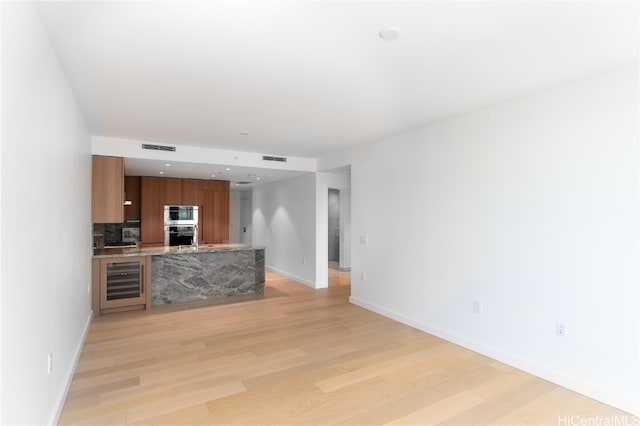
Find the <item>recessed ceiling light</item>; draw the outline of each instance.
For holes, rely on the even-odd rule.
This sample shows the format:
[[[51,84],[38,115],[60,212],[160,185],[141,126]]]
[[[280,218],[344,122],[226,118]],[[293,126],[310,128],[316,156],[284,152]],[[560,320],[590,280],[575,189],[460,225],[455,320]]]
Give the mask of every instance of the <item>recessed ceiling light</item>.
[[[227,167],[226,170],[226,171],[230,171],[231,169]]]
[[[167,167],[170,167],[172,165],[169,163],[165,163],[166,168]]]
[[[213,174],[210,176],[214,178],[217,176],[214,174]]]
[[[247,131],[241,131],[240,134],[244,136],[252,135],[251,134],[251,132]]]
[[[161,174],[161,175],[165,173],[162,171],[160,171],[159,174]]]
[[[256,180],[260,180],[262,178],[258,177],[257,176]]]
[[[384,40],[387,41],[392,41],[398,39],[400,36],[401,31],[399,28],[395,27],[386,27],[388,28],[384,28],[379,31],[379,37]]]

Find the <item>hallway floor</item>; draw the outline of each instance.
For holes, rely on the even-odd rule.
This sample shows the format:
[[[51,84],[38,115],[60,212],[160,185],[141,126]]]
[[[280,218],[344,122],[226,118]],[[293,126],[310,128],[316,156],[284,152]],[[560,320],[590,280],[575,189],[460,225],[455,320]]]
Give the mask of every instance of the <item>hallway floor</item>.
[[[347,286],[351,285],[351,271],[341,271],[335,267],[330,264],[328,270],[328,287]]]

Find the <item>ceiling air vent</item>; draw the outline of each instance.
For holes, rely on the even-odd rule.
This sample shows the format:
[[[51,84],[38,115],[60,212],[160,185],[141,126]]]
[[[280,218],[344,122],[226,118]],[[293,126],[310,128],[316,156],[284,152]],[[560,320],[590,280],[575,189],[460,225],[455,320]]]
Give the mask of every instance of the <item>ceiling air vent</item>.
[[[266,161],[287,162],[287,158],[286,157],[272,156],[263,155],[263,160]]]
[[[175,152],[177,147],[173,146],[154,145],[152,144],[142,144],[142,149],[160,151],[164,151]]]
[[[250,184],[253,182],[244,181],[240,181],[235,183],[238,185],[245,185]]]

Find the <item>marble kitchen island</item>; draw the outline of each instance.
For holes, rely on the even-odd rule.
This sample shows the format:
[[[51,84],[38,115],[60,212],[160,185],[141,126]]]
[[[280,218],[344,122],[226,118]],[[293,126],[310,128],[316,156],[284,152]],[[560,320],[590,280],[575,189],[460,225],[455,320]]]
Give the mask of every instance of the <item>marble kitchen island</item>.
[[[94,270],[100,271],[100,263],[125,262],[127,258],[144,259],[144,269],[151,272],[146,279],[151,289],[146,289],[146,309],[156,306],[251,294],[263,295],[265,283],[265,248],[241,244],[212,244],[206,245],[182,247],[113,248],[98,250],[94,253]],[[94,312],[99,312],[101,308],[97,295],[102,291],[96,286],[94,290]],[[100,278],[93,281],[100,284]]]
[[[152,278],[152,306],[167,304],[189,302],[213,298],[234,296],[246,294],[264,294],[265,273],[264,268],[264,249],[248,248],[233,248],[207,251],[168,253],[152,256],[151,264]]]

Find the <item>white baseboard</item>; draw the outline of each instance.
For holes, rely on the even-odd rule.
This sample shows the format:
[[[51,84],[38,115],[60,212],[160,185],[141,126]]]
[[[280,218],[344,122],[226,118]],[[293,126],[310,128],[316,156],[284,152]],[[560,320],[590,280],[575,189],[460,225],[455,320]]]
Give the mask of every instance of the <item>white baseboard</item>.
[[[66,373],[66,379],[64,388],[58,397],[56,410],[53,414],[50,424],[55,425],[59,423],[60,416],[74,375],[84,346],[93,316],[93,311],[91,311],[85,323],[83,332],[81,338],[76,346],[74,360],[70,368]]]
[[[315,289],[316,288],[315,283],[294,275],[278,269],[267,265],[265,268],[268,270],[298,282],[307,286]]]
[[[640,409],[639,402],[631,397],[614,392],[565,374],[559,371],[513,355],[464,336],[446,330],[432,324],[422,322],[385,308],[368,302],[351,295],[348,302],[415,328],[496,360],[529,373],[558,385],[620,409],[636,416],[640,416]]]

